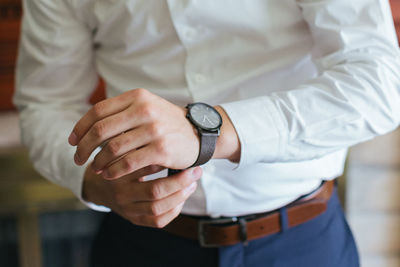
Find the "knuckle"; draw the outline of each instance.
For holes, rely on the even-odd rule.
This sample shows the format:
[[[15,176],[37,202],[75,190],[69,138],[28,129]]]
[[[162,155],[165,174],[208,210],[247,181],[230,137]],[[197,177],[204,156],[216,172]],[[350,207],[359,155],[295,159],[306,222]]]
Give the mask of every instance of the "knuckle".
[[[119,142],[114,140],[111,140],[107,145],[107,149],[110,154],[114,156],[118,156],[121,148],[121,146]]]
[[[96,122],[93,126],[93,132],[92,130],[93,135],[97,138],[101,138],[105,134],[106,130],[106,125],[104,123],[100,122]]]
[[[165,139],[161,139],[156,142],[156,151],[159,155],[163,156],[167,156],[168,154],[168,143]]]
[[[164,220],[157,218],[156,218],[153,223],[155,228],[160,228],[158,229],[165,227],[166,224]]]
[[[151,104],[149,103],[143,103],[139,109],[139,113],[144,117],[150,119],[155,117],[155,111]]]
[[[92,112],[95,118],[97,118],[101,117],[104,109],[104,102],[103,101],[96,103],[92,108]]]
[[[158,137],[162,136],[163,132],[162,134],[162,128],[160,123],[151,123],[148,128],[148,133],[149,135],[154,137]]]
[[[148,90],[147,90],[143,88],[137,88],[133,90],[133,92],[136,96],[137,97],[144,97],[148,94]]]
[[[153,202],[150,206],[150,214],[154,216],[158,216],[162,214],[162,212],[161,208],[159,204]]]
[[[128,171],[132,170],[134,166],[133,162],[127,157],[125,157],[121,159],[122,169]]]
[[[154,184],[149,188],[148,195],[149,198],[155,200],[160,199],[162,195],[162,190],[160,185],[156,183]]]

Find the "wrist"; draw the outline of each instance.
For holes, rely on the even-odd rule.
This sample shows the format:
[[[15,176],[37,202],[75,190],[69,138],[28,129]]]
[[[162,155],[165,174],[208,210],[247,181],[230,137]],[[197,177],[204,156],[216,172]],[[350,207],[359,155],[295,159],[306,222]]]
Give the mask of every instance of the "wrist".
[[[222,126],[220,130],[220,136],[218,137],[215,151],[212,158],[219,159],[227,159],[233,162],[239,162],[240,158],[240,141],[234,126],[229,117],[222,107],[218,106],[213,107],[218,111],[221,116],[223,121]]]
[[[99,194],[99,190],[102,190],[101,183],[102,181],[103,183],[103,179],[101,176],[94,173],[91,167],[91,164],[88,164],[85,170],[83,182],[82,187],[82,198],[84,201],[92,203],[98,205],[105,205],[105,204],[99,196],[104,194]]]

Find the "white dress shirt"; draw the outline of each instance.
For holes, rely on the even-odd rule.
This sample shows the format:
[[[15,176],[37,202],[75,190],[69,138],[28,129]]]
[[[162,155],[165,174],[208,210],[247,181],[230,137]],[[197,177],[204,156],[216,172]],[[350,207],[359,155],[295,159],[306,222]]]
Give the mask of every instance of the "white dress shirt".
[[[333,179],[342,173],[347,147],[385,133],[397,127],[400,119],[400,57],[388,0],[260,0],[242,1],[186,0],[25,0],[17,73],[17,89],[14,100],[20,111],[23,142],[29,147],[32,160],[41,174],[56,183],[69,188],[80,198],[85,167],[76,166],[73,162],[74,148],[67,143],[67,138],[75,123],[89,107],[87,100],[96,84],[98,74],[105,79],[107,97],[116,96],[128,90],[142,87],[178,105],[199,101],[223,106],[236,128],[241,144],[241,157],[238,165],[225,160],[212,160],[205,165],[201,185],[185,204],[183,213],[216,216],[233,216],[268,211],[278,208],[315,189],[323,179]]]

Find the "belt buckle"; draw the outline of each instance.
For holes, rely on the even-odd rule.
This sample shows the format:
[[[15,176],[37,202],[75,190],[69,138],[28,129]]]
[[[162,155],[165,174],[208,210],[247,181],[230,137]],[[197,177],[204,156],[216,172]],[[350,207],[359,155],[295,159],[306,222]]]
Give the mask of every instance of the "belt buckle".
[[[221,245],[209,243],[206,243],[205,230],[204,226],[207,225],[214,225],[230,223],[234,223],[238,221],[238,217],[230,217],[228,218],[223,218],[207,220],[199,220],[198,223],[198,238],[199,242],[202,247],[211,248],[219,247]]]

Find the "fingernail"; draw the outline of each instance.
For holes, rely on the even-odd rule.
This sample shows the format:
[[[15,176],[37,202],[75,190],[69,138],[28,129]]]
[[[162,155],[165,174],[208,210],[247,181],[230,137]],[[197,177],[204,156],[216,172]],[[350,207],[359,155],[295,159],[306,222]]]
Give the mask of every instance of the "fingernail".
[[[70,144],[70,145],[75,146],[77,143],[77,137],[75,133],[73,132],[72,132],[69,137],[68,140]]]
[[[199,167],[195,167],[192,172],[192,176],[194,180],[195,179],[196,180],[201,178],[202,172],[201,168]]]
[[[77,153],[75,153],[74,158],[75,163],[79,165],[81,164],[81,161]]]
[[[187,195],[193,193],[195,191],[197,184],[196,182],[192,183],[191,185],[184,189],[184,194]]]

